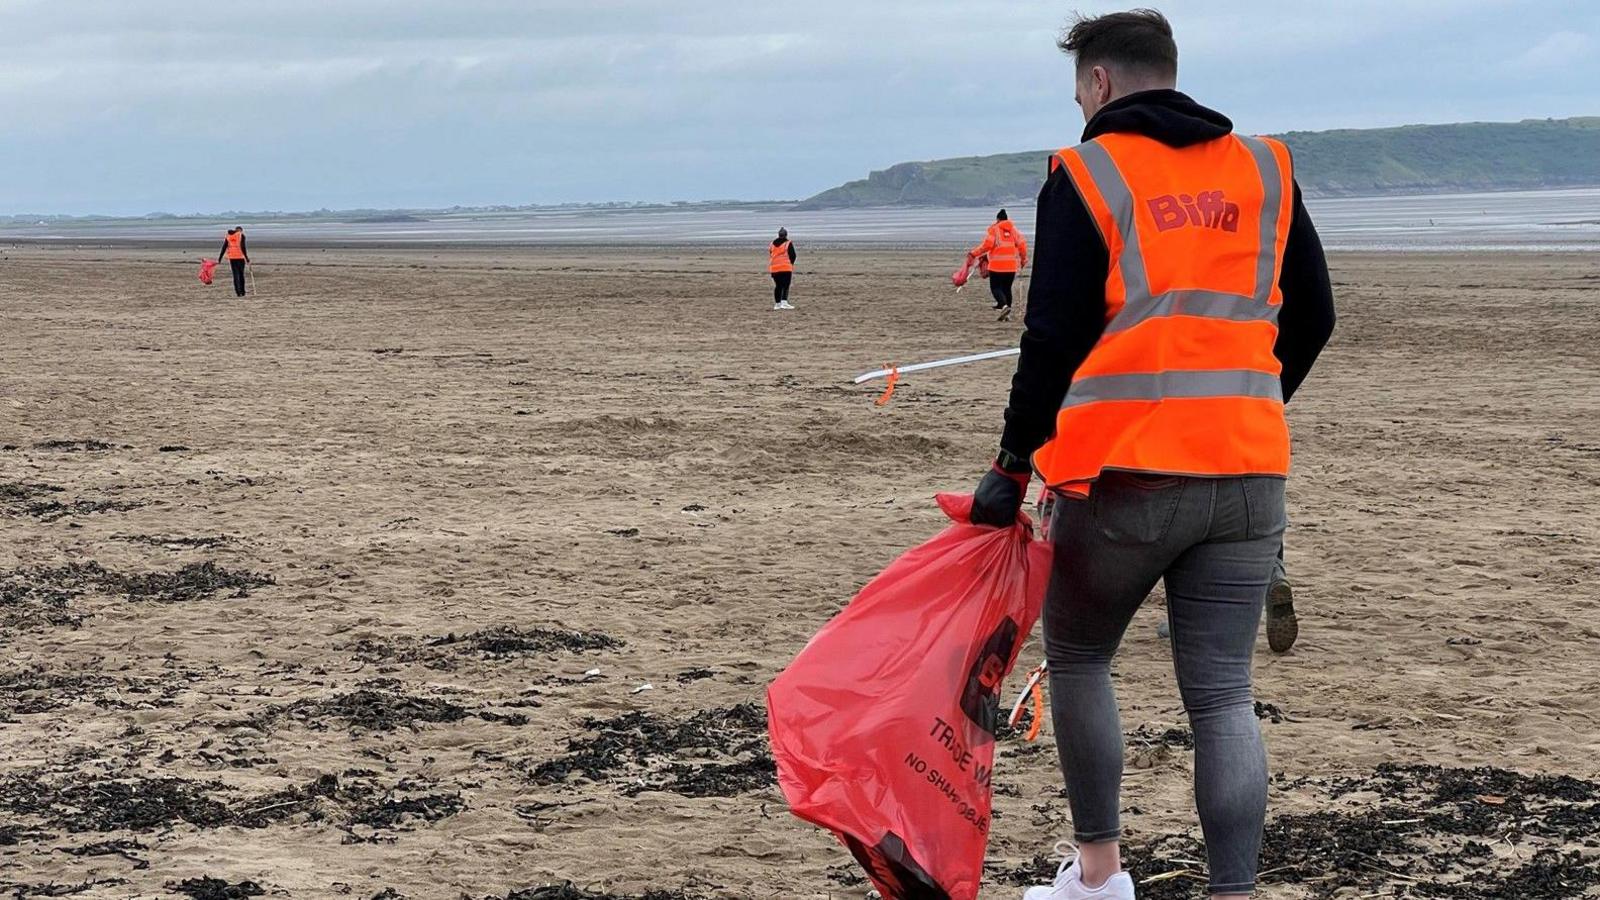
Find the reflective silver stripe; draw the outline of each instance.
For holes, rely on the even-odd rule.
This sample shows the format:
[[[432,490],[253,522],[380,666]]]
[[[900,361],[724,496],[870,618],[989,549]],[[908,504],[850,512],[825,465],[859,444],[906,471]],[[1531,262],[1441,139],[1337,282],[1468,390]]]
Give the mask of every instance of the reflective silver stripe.
[[[1175,316],[1193,316],[1238,321],[1261,321],[1276,322],[1279,309],[1277,305],[1267,305],[1250,296],[1223,292],[1192,290],[1178,290],[1136,302],[1130,300],[1106,328],[1105,334],[1118,333],[1153,318]]]
[[[1276,239],[1283,197],[1282,180],[1278,159],[1266,142],[1257,137],[1238,135],[1240,140],[1254,157],[1262,181],[1264,196],[1260,219],[1259,252],[1255,298],[1263,304],[1269,301],[1276,278],[1277,266]]]
[[[1069,151],[1077,153],[1110,211],[1124,248],[1117,263],[1125,285],[1125,305],[1106,328],[1106,335],[1129,329],[1151,318],[1179,315],[1210,317],[1236,321],[1277,321],[1278,307],[1269,303],[1277,271],[1276,237],[1281,214],[1283,192],[1279,161],[1265,141],[1255,137],[1238,135],[1240,142],[1249,150],[1257,166],[1263,187],[1255,287],[1252,296],[1200,290],[1179,290],[1152,297],[1135,218],[1134,197],[1108,151],[1097,142],[1087,142]]]
[[[1093,376],[1074,381],[1063,403],[1064,408],[1105,401],[1128,400],[1156,401],[1177,398],[1245,397],[1282,400],[1281,381],[1278,375],[1252,370],[1177,370],[1164,372]]]
[[[1123,245],[1119,260],[1119,269],[1122,275],[1128,302],[1151,296],[1134,217],[1134,197],[1108,151],[1098,143],[1091,141],[1079,145],[1075,150],[1085,165],[1097,189],[1109,208]]]

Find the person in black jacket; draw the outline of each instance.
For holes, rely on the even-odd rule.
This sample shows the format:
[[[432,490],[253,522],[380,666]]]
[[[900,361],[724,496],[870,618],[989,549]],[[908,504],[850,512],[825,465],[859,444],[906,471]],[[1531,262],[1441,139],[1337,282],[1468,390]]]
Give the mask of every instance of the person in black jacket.
[[[792,310],[796,307],[789,303],[789,294],[792,283],[797,253],[793,243],[789,240],[786,228],[780,228],[769,249],[770,264],[769,269],[774,285],[774,310]]]
[[[1048,178],[1038,197],[1033,274],[1018,365],[1014,377],[1000,446],[1010,452],[1013,471],[1026,471],[1026,460],[1053,435],[1056,413],[1076,370],[1100,338],[1105,322],[1108,252],[1098,230],[1063,168],[1057,168]],[[1279,280],[1284,300],[1275,352],[1283,367],[1281,380],[1286,404],[1306,377],[1334,327],[1335,317],[1331,286],[1321,242],[1296,183],[1291,226]],[[1232,121],[1174,89],[1146,90],[1114,100],[1096,113],[1083,131],[1083,141],[1111,132],[1141,133],[1178,148],[1232,133]],[[1299,633],[1292,595],[1280,555],[1267,605],[1267,637],[1274,652],[1288,651]]]
[[[1120,869],[1117,814],[1123,742],[1110,673],[1111,658],[1134,611],[1158,578],[1167,579],[1175,665],[1196,742],[1195,791],[1208,850],[1213,897],[1244,897],[1253,888],[1266,805],[1266,763],[1258,726],[1251,710],[1250,650],[1271,583],[1271,556],[1281,552],[1283,478],[1255,476],[1195,477],[1189,474],[1103,471],[1086,499],[1057,499],[1051,525],[1057,560],[1043,614],[1058,743],[1080,857],[1063,865],[1053,885],[1029,890],[1028,900],[1132,899],[1134,883]],[[1057,166],[1040,192],[1024,334],[997,458],[975,493],[972,521],[1006,527],[1016,520],[1031,473],[1030,457],[1048,441],[1072,441],[1054,430],[1076,372],[1097,346],[1106,327],[1110,251],[1066,166]],[[1176,91],[1177,51],[1167,19],[1149,9],[1078,20],[1060,46],[1076,58],[1078,100],[1086,117],[1083,142],[1114,133],[1140,135],[1175,149],[1226,138],[1233,132],[1229,118]],[[1294,396],[1332,332],[1336,316],[1323,248],[1296,184],[1277,278],[1282,300],[1272,352],[1281,364],[1278,388],[1284,401]]]
[[[249,259],[245,236],[242,226],[237,226],[228,230],[223,244],[216,259],[220,263],[225,257],[230,263],[236,297],[246,296],[246,275]]]
[[[1026,459],[1053,435],[1056,413],[1077,368],[1101,336],[1104,326],[1108,254],[1097,228],[1063,168],[1050,174],[1038,198],[1033,280],[1030,287],[1021,354],[1012,387],[1001,446],[1010,452],[1013,471],[1027,471]],[[1333,329],[1335,314],[1325,255],[1297,183],[1293,217],[1279,281],[1284,300],[1275,352],[1282,365],[1283,398],[1287,403],[1304,380]],[[1176,147],[1230,134],[1232,121],[1173,89],[1140,91],[1111,102],[1094,116],[1083,132],[1085,142],[1100,134],[1122,131],[1148,135]],[[1288,651],[1299,634],[1292,593],[1280,555],[1266,609],[1269,646],[1276,652]]]

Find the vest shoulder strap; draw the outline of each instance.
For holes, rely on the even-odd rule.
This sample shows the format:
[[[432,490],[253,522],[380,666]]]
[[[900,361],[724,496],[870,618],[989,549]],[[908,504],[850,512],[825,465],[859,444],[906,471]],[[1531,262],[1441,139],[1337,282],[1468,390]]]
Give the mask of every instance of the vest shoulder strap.
[[[1104,154],[1104,150],[1091,141],[1076,146],[1061,148],[1051,159],[1052,173],[1058,168],[1064,168],[1069,180],[1095,224],[1108,251],[1120,250],[1122,238],[1115,224],[1113,210],[1103,195],[1083,154],[1083,148],[1093,145],[1098,152]]]

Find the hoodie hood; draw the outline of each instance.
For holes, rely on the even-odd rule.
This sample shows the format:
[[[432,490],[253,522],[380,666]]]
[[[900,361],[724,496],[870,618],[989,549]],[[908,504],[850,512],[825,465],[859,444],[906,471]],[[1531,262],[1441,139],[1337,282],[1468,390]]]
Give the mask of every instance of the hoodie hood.
[[[1232,121],[1222,114],[1201,105],[1183,93],[1170,89],[1158,89],[1133,93],[1109,103],[1094,115],[1086,125],[1081,139],[1086,142],[1106,133],[1133,133],[1152,138],[1172,147],[1180,148],[1216,139],[1233,133]]]

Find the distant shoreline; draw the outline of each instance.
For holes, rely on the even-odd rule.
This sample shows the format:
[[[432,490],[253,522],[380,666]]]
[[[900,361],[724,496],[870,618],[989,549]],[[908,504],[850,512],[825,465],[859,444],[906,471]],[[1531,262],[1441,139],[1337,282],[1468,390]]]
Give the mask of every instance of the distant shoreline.
[[[331,250],[499,248],[534,246],[611,246],[758,247],[781,227],[787,227],[800,247],[969,247],[993,215],[989,209],[971,206],[887,207],[804,211],[777,204],[721,205],[688,210],[641,209],[551,213],[386,217],[263,220],[103,220],[39,226],[0,226],[0,246],[26,244],[50,247],[139,246],[179,249],[197,255],[215,255],[223,225],[242,221],[250,230],[252,248]],[[1347,249],[1537,249],[1600,251],[1600,187],[1310,198],[1306,201],[1326,246]],[[1032,202],[1008,203],[1018,221],[1033,221]]]
[[[1306,199],[1396,199],[1410,197],[1463,196],[1523,193],[1541,193],[1600,189],[1600,179],[1569,183],[1555,183],[1536,186],[1517,185],[1501,187],[1488,187],[1472,185],[1444,185],[1426,188],[1371,191],[1346,191],[1301,188]],[[1034,204],[1034,197],[1015,197],[1009,198],[941,202],[911,202],[869,205],[828,205],[808,206],[806,200],[789,208],[797,211],[818,212],[845,210],[983,208],[999,205]]]
[[[364,210],[321,212],[235,213],[158,216],[46,216],[18,215],[0,216],[0,240],[11,240],[16,228],[63,228],[191,226],[249,224],[365,225],[376,224],[418,224],[446,221],[471,221],[580,214],[598,215],[715,212],[759,212],[907,211],[972,208],[979,209],[995,205],[1032,205],[1035,197],[1020,196],[1008,198],[938,202],[910,202],[832,206],[806,206],[807,201],[773,200],[695,202],[676,204],[616,204],[428,209]],[[1390,199],[1556,192],[1600,189],[1600,179],[1579,182],[1524,186],[1489,187],[1466,185],[1383,191],[1344,191],[1302,188],[1306,199]]]
[[[236,212],[181,214],[153,214],[122,216],[105,215],[9,214],[0,216],[0,229],[15,227],[122,225],[140,223],[153,226],[254,223],[373,224],[435,221],[446,219],[485,219],[540,215],[716,211],[757,209],[794,208],[800,200],[735,201],[721,200],[649,204],[614,203],[471,207],[328,210],[284,212]]]
[[[270,251],[292,256],[283,262],[297,265],[306,264],[305,254],[329,254],[326,265],[337,266],[350,259],[367,254],[388,254],[397,258],[428,257],[481,257],[487,260],[524,254],[535,256],[571,254],[574,245],[560,242],[534,243],[444,242],[440,243],[307,241],[297,240],[271,244]],[[194,250],[194,241],[120,238],[86,241],[53,238],[18,240],[0,238],[0,262],[7,252],[17,252],[20,258],[30,254],[65,254],[99,252],[110,254],[161,254],[140,261],[155,265],[193,266],[201,257],[186,251]],[[1330,257],[1408,256],[1473,258],[1488,253],[1511,256],[1549,256],[1564,258],[1592,249],[1527,246],[1372,247],[1332,245],[1325,248]],[[954,241],[821,241],[806,245],[812,253],[961,253],[968,245]],[[748,243],[724,243],[614,240],[584,245],[586,250],[697,253],[748,252]],[[264,257],[258,264],[266,272],[274,263]],[[183,252],[182,259],[169,258],[168,254]],[[1032,273],[1024,272],[1020,283],[1025,284]]]

